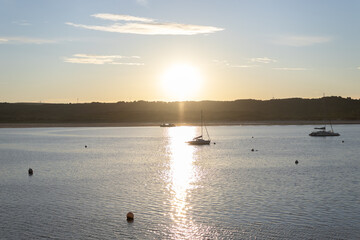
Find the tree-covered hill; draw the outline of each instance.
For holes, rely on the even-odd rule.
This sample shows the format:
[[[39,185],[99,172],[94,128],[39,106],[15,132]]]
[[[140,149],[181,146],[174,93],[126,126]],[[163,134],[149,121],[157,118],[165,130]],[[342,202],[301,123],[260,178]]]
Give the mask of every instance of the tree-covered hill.
[[[360,100],[338,97],[326,97],[317,99],[308,99],[294,98],[288,99],[254,100],[220,101],[178,102],[149,102],[145,101],[105,103],[67,104],[25,103],[0,103],[0,123],[133,123],[160,122],[193,123],[199,122],[200,118],[200,112],[202,109],[208,123],[216,123],[248,121],[308,121],[331,120],[360,120]]]

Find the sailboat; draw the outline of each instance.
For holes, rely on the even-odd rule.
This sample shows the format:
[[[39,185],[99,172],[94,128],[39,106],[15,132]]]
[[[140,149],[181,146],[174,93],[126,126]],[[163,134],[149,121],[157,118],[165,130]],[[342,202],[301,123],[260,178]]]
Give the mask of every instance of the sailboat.
[[[211,140],[210,139],[207,129],[204,123],[203,119],[202,110],[201,112],[201,135],[192,139],[192,140],[185,143],[188,143],[190,145],[210,145]],[[204,130],[202,129],[205,129],[207,136],[208,139],[204,139],[203,136]]]
[[[333,131],[333,127],[332,126],[331,121],[329,121],[330,123],[331,130],[326,131],[326,125],[322,127],[319,127],[313,128],[319,131],[314,131],[309,134],[309,136],[319,137],[334,136],[340,136],[340,134]],[[324,102],[325,100],[325,94],[324,96]]]

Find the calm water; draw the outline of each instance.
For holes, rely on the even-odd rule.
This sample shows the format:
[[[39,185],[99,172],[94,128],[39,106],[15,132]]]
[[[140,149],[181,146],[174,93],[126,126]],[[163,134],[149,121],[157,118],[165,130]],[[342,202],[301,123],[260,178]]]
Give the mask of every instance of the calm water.
[[[341,137],[316,138],[307,136],[313,126],[228,126],[207,128],[217,145],[203,146],[188,146],[184,142],[194,137],[199,129],[195,127],[162,128],[158,127],[102,128],[58,128],[0,129],[0,238],[11,239],[214,239],[360,239],[360,125],[337,125],[335,130],[341,133]],[[135,214],[135,221],[131,223],[126,222],[126,214],[129,210]],[[29,177],[26,170],[30,167],[34,169],[34,175]]]

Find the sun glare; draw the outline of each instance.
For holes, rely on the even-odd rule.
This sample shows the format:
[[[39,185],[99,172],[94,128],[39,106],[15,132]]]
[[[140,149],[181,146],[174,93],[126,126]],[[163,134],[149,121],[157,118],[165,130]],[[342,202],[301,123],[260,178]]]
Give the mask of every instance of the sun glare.
[[[173,100],[190,100],[196,97],[196,95],[198,92],[202,81],[202,77],[198,69],[190,65],[184,64],[175,64],[168,68],[164,73],[162,77],[162,84],[163,88],[166,93],[167,97]]]

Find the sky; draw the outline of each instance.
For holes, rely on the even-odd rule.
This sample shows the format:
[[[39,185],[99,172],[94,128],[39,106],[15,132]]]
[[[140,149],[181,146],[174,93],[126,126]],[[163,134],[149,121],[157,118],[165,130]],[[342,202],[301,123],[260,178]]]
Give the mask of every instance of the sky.
[[[46,102],[59,103],[137,101],[218,100],[223,101],[245,99],[318,98],[324,95],[360,98],[360,0],[195,0],[0,0],[0,102]]]

